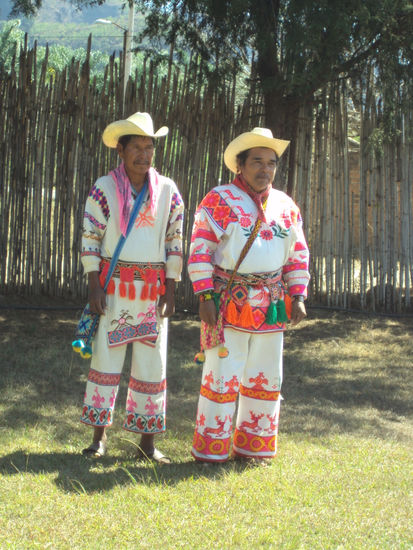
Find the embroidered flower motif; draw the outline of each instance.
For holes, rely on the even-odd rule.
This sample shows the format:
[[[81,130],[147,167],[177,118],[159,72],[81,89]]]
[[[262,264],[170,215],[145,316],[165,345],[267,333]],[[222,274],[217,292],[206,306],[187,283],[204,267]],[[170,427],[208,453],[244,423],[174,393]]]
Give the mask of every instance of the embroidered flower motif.
[[[281,219],[283,224],[286,229],[288,229],[290,228],[292,224],[291,213],[288,209],[288,211],[284,210],[281,214]],[[270,224],[270,226],[274,226],[278,224],[274,221]]]
[[[242,207],[238,206],[234,207],[237,208],[240,212],[240,225],[243,227],[247,227],[252,224],[251,220],[252,214],[245,212]]]
[[[249,227],[251,223],[250,218],[242,216],[240,219],[240,223],[241,227]]]
[[[268,230],[262,230],[260,233],[260,237],[264,240],[270,240],[273,238],[273,234],[272,231]]]

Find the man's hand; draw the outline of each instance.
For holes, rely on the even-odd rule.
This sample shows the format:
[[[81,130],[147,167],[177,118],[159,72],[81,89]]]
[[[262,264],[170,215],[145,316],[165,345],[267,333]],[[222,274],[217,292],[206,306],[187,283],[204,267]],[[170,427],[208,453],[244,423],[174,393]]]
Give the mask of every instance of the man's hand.
[[[211,326],[215,326],[217,322],[217,312],[215,303],[213,299],[210,299],[199,303],[199,315],[202,321]]]
[[[106,297],[102,287],[101,288],[99,277],[99,272],[96,271],[88,273],[88,293],[90,310],[94,313],[101,315],[105,315],[106,301]]]
[[[294,326],[298,324],[307,316],[305,307],[304,302],[296,300],[293,299],[292,304],[291,321],[291,325]]]
[[[160,296],[158,304],[158,311],[160,316],[167,318],[174,314],[175,310],[175,280],[173,279],[167,278],[165,282],[165,295]]]

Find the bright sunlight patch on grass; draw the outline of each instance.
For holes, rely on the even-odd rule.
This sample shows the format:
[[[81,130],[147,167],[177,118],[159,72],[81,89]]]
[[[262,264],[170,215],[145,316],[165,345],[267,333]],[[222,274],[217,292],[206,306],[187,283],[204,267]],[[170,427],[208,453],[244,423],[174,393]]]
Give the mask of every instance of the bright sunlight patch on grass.
[[[79,451],[89,442],[92,431],[78,422],[88,364],[71,353],[70,344],[77,317],[75,313],[2,310],[0,325],[1,399],[0,410],[0,548],[108,549],[192,548],[196,549],[259,548],[305,549],[409,549],[413,547],[412,496],[412,450],[413,432],[412,409],[412,319],[379,318],[311,310],[307,321],[285,335],[285,378],[281,411],[278,457],[265,467],[254,467],[231,461],[223,465],[205,466],[194,463],[190,453],[201,371],[192,361],[199,344],[198,322],[179,317],[170,324],[167,432],[157,440],[159,448],[174,459],[171,465],[161,467],[135,461],[137,437],[121,429],[128,370],[124,372],[114,423],[109,434],[109,454],[99,462],[84,460]]]

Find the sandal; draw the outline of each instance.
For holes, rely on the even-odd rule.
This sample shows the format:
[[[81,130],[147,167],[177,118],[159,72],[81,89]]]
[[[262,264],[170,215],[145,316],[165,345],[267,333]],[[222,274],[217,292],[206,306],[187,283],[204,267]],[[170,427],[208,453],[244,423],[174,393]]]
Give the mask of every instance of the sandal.
[[[96,443],[92,443],[89,447],[82,450],[82,455],[86,457],[87,458],[102,458],[106,453],[106,443],[102,441],[100,441]]]
[[[171,464],[171,459],[163,454],[163,453],[156,448],[154,448],[153,451],[147,453],[141,449],[140,448],[137,457],[138,460],[147,460],[156,462],[160,464]]]

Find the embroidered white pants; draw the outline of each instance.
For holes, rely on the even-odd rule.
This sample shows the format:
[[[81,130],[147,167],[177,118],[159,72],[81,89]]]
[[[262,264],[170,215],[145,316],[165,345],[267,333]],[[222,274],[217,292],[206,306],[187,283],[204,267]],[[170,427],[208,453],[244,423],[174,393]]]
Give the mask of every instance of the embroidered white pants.
[[[167,319],[158,320],[159,335],[154,347],[136,341],[132,343],[132,350],[131,371],[127,395],[126,410],[124,429],[139,433],[158,433],[165,430],[166,380],[167,334]],[[111,347],[107,346],[107,331],[103,325],[102,330],[98,330],[93,345],[93,352],[82,412],[81,421],[92,426],[111,426],[114,408],[125,357],[127,344]]]
[[[227,328],[223,330],[225,335],[225,345],[230,352],[227,358],[218,357],[218,347],[205,351],[206,359],[203,368],[202,379],[192,451],[192,455],[198,460],[214,462],[225,461],[229,456],[234,414],[238,397],[238,409],[233,440],[233,452],[241,456],[266,458],[275,456],[276,452],[282,378],[282,364],[283,332],[262,334],[242,332]]]

